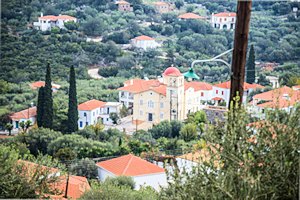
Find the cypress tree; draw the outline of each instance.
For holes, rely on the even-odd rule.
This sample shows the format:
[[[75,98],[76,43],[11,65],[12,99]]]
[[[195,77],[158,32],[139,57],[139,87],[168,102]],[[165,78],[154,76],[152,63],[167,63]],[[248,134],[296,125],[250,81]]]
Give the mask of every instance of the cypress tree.
[[[44,105],[42,121],[42,125],[43,127],[52,129],[53,123],[53,100],[52,96],[51,71],[50,65],[48,62],[46,73],[45,83],[44,92]]]
[[[37,110],[37,123],[38,127],[42,127],[43,125],[43,120],[42,122],[44,110],[44,87],[41,87],[38,92]]]
[[[68,120],[67,124],[68,130],[69,134],[78,130],[78,116],[77,99],[76,84],[76,80],[74,67],[73,66],[70,68],[70,72],[69,89],[69,95]]]
[[[251,45],[249,54],[247,62],[246,78],[246,82],[251,84],[255,82],[255,54],[253,45]]]

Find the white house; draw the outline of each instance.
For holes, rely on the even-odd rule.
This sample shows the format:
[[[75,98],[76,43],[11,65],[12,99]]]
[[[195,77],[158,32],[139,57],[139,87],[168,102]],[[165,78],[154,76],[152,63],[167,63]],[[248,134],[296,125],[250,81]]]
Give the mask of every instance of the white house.
[[[145,50],[153,48],[156,48],[160,46],[155,40],[155,39],[148,36],[142,35],[137,37],[136,37],[132,39],[131,40],[131,44],[132,46],[137,48],[141,48]]]
[[[224,82],[217,84],[214,85],[213,88],[212,96],[211,97],[213,101],[219,101],[217,102],[225,101],[227,106],[229,105],[230,93],[230,89],[231,85],[230,81],[226,81],[228,82]],[[244,90],[243,99],[243,103],[246,103],[248,95],[254,90],[264,88],[264,87],[258,84],[251,84],[244,82]]]
[[[112,125],[113,123],[109,116],[111,112],[112,113],[116,113],[118,114],[122,106],[122,104],[118,102],[104,102],[97,100],[93,99],[78,105],[78,110],[79,114],[78,125],[79,129],[83,129],[85,126],[98,124],[96,123],[100,122],[106,125]]]
[[[11,116],[10,114],[10,119],[11,119],[13,126],[13,130],[11,131],[17,132],[20,128],[20,122],[25,122],[29,120],[30,122],[31,120],[31,124],[35,124],[36,120],[37,112],[37,108],[35,106],[15,113],[14,112]]]
[[[280,87],[279,82],[279,78],[274,76],[266,76],[266,79],[269,80],[272,85],[272,88],[276,88]]]
[[[215,14],[213,12],[211,19],[211,24],[214,28],[223,29],[231,30],[235,28],[236,17],[236,13],[232,12],[222,12]]]
[[[129,154],[120,157],[100,162],[97,163],[98,169],[98,176],[100,181],[104,181],[107,177],[127,176],[132,177],[135,183],[135,189],[139,189],[143,186],[150,186],[158,191],[161,185],[163,187],[167,186],[167,179],[166,174],[164,169],[158,166],[140,158],[131,154]]]
[[[71,16],[65,15],[61,15],[57,16],[51,15],[43,16],[43,13],[40,14],[42,15],[38,18],[38,22],[34,22],[33,24],[36,29],[43,31],[51,30],[52,27],[64,28],[64,23],[72,21],[76,23],[77,22],[77,18]]]

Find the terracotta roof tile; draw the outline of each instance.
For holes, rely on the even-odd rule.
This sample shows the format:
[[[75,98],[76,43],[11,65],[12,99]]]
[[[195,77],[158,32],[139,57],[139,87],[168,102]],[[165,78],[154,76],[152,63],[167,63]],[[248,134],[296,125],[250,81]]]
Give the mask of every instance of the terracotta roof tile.
[[[244,90],[253,89],[264,88],[264,87],[258,84],[251,84],[244,82]],[[224,82],[217,84],[216,84],[213,86],[226,89],[230,89],[231,86],[231,82],[229,81],[225,82]]]
[[[125,82],[125,86],[120,88],[118,88],[118,90],[131,92],[132,93],[138,93],[146,91],[152,89],[153,91],[155,87],[160,87],[160,85],[163,85],[157,80],[148,80],[136,79],[132,79],[134,80],[129,80]],[[158,91],[162,90],[161,89],[161,88],[157,90]]]
[[[103,106],[107,103],[105,102],[104,102],[97,100],[93,99],[88,101],[87,101],[78,105],[78,110],[90,111],[96,109],[96,108],[105,107]]]
[[[37,113],[37,109],[34,105],[34,107],[31,107],[27,109],[14,113],[10,115],[10,118],[13,120],[28,119],[32,117],[36,117]]]
[[[32,89],[36,89],[42,87],[46,86],[45,85],[45,82],[43,81],[36,81],[38,82],[34,82],[30,84],[30,86]],[[57,84],[52,83],[51,86],[52,84],[52,88],[59,89],[61,86]]]
[[[106,170],[118,176],[136,176],[153,174],[160,173],[164,173],[165,171],[164,169],[158,166],[140,158],[131,154],[130,154],[123,156],[105,161],[104,161],[97,163],[97,166]]]
[[[155,2],[154,5],[159,6],[168,6],[169,4],[165,2]]]
[[[122,5],[127,4],[131,4],[129,2],[122,0],[120,1],[116,1],[115,5],[116,4],[124,4]]]
[[[133,38],[133,40],[155,40],[155,39],[145,35],[143,35]]]
[[[208,84],[210,83],[201,82],[193,81],[191,82],[185,82],[185,90],[186,90],[191,87],[194,88],[195,91],[204,90],[212,90],[212,85]]]
[[[183,19],[205,19],[205,17],[192,13],[185,13],[180,15],[179,14],[178,18]]]
[[[67,15],[61,15],[57,16],[51,15],[45,15],[47,16],[42,16],[38,18],[41,20],[46,20],[57,21],[58,19],[65,20],[74,20],[77,18]]]
[[[179,72],[178,68],[171,66],[172,67],[168,67],[164,72],[163,75],[168,76],[181,76],[182,75],[180,71]]]
[[[213,14],[213,16],[222,17],[235,17],[236,15],[236,13],[232,12],[220,12],[222,13]]]
[[[300,91],[294,90],[293,89],[286,86],[283,86],[285,87],[275,89],[270,91],[258,94],[253,96],[253,99],[257,100],[258,102],[259,100],[268,101],[257,105],[259,107],[266,108],[264,107],[273,108],[284,108],[288,107],[293,106],[297,103],[300,102]]]

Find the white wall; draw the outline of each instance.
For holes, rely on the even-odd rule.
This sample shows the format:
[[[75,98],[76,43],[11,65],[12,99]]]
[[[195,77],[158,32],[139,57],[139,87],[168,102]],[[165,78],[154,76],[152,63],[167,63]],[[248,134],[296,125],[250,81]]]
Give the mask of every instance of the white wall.
[[[30,120],[32,125],[35,124],[36,120],[36,117],[32,117],[28,119],[13,120],[12,121],[13,127],[13,131],[17,131],[17,130],[21,129],[20,124],[20,122],[25,122],[29,120]],[[19,126],[18,124],[18,128],[16,127],[17,123],[18,122]]]
[[[159,46],[159,44],[154,40],[137,40],[133,39],[132,41],[132,45],[139,48],[143,48],[145,50],[149,48],[155,48]]]
[[[190,161],[191,160],[188,160],[180,158],[176,158],[178,168],[181,173],[185,171],[188,173],[190,173],[192,171],[193,167],[197,166],[198,164],[198,163]]]
[[[134,188],[136,189],[140,189],[140,187],[145,186],[150,186],[156,190],[158,191],[160,190],[160,186],[165,187],[167,186],[167,177],[165,173],[160,173],[158,174],[146,175],[142,176],[138,176],[132,177],[135,182],[136,187]]]

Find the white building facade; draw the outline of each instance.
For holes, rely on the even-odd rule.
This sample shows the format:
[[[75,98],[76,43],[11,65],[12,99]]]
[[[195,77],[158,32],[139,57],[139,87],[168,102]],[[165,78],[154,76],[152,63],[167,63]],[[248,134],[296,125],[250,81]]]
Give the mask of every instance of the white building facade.
[[[161,46],[155,41],[155,39],[148,36],[143,35],[141,36],[136,37],[132,39],[131,40],[131,44],[133,47],[140,48],[144,49],[144,50],[157,48],[157,47]]]
[[[211,25],[215,28],[228,30],[232,30],[235,29],[236,17],[236,13],[230,12],[221,12],[223,13],[212,14],[211,21]]]
[[[111,125],[114,123],[113,122],[110,118],[110,113],[115,113],[119,114],[121,107],[122,109],[122,104],[118,102],[104,102],[97,100],[91,100],[78,105],[78,111],[79,115],[78,124],[78,128],[81,129],[85,128],[87,126],[92,125],[96,125],[97,123],[101,123],[105,125]]]
[[[124,156],[97,163],[98,171],[98,177],[101,182],[105,181],[109,177],[113,178],[120,176],[129,176],[134,180],[135,184],[135,189],[139,189],[142,187],[149,186],[158,191],[160,190],[160,187],[167,187],[167,177],[164,169],[158,166],[140,158],[131,154],[129,154]]]
[[[64,28],[65,28],[64,23],[72,21],[76,23],[77,22],[77,18],[71,16],[65,15],[61,15],[57,16],[51,15],[43,16],[42,12],[41,15],[38,19],[38,22],[34,22],[33,24],[36,29],[43,31],[50,31],[53,27],[57,27],[61,29]]]
[[[24,110],[14,113],[10,116],[11,122],[13,126],[12,132],[18,132],[20,129],[21,128],[20,125],[21,122],[25,122],[30,121],[32,125],[36,123],[37,109],[35,106]]]

